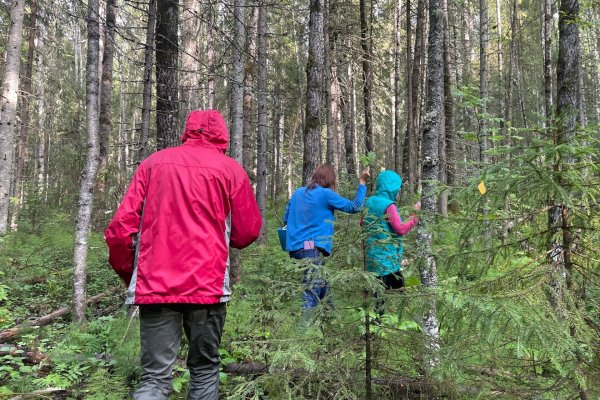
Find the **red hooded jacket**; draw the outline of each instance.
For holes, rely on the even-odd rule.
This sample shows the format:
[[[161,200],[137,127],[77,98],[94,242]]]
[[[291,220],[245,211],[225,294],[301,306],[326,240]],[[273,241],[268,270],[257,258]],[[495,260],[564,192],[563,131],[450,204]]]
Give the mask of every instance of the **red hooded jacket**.
[[[229,274],[229,247],[243,248],[251,244],[258,236],[262,221],[247,175],[236,161],[224,155],[228,145],[228,135],[226,123],[218,111],[193,111],[187,118],[181,146],[165,149],[155,153],[140,164],[123,199],[105,233],[105,237],[109,250],[109,263],[128,286],[127,304],[183,303],[210,304],[228,301],[231,294]]]

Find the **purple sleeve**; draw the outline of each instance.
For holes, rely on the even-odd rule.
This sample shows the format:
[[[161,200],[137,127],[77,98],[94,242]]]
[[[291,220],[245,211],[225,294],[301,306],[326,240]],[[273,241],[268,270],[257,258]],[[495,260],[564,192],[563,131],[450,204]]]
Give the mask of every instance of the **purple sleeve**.
[[[418,223],[418,219],[411,214],[407,222],[403,223],[399,215],[395,204],[391,204],[386,210],[386,214],[388,218],[388,221],[392,229],[396,234],[404,236],[412,230]]]

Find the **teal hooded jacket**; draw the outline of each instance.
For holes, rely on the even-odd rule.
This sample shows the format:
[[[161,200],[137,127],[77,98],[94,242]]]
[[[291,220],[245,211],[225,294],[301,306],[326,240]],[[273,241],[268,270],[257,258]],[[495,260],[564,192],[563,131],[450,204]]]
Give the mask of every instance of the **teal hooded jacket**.
[[[375,194],[367,198],[365,206],[366,211],[363,221],[363,226],[367,237],[365,242],[366,252],[366,265],[367,271],[376,273],[379,277],[397,272],[402,269],[402,261],[404,249],[403,244],[403,237],[395,233],[388,222],[385,215],[386,210],[390,205],[395,203],[395,200],[400,190],[402,183],[401,177],[393,171],[387,170],[380,173],[376,181],[376,187]]]

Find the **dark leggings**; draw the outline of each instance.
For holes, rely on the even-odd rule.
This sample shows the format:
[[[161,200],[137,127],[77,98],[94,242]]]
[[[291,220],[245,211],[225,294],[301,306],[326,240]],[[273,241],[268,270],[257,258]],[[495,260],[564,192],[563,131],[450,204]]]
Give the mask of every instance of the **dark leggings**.
[[[404,287],[404,279],[401,271],[396,271],[396,272],[382,276],[377,277],[383,284],[386,290],[400,289]],[[378,298],[379,296],[375,293],[374,297],[377,299],[375,306],[375,310],[380,317],[384,315],[384,300]]]

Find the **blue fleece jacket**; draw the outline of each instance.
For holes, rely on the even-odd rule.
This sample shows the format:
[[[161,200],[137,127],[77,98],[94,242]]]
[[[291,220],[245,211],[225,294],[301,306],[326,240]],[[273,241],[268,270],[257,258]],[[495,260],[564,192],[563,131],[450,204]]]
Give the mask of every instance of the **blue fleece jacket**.
[[[301,187],[294,192],[287,205],[283,220],[287,224],[286,243],[287,252],[303,249],[305,241],[313,240],[317,246],[329,255],[332,249],[332,238],[334,231],[334,211],[338,210],[348,213],[358,213],[361,209],[365,200],[366,190],[366,185],[358,185],[357,192],[354,200],[347,200],[332,190],[318,185],[312,189]]]

